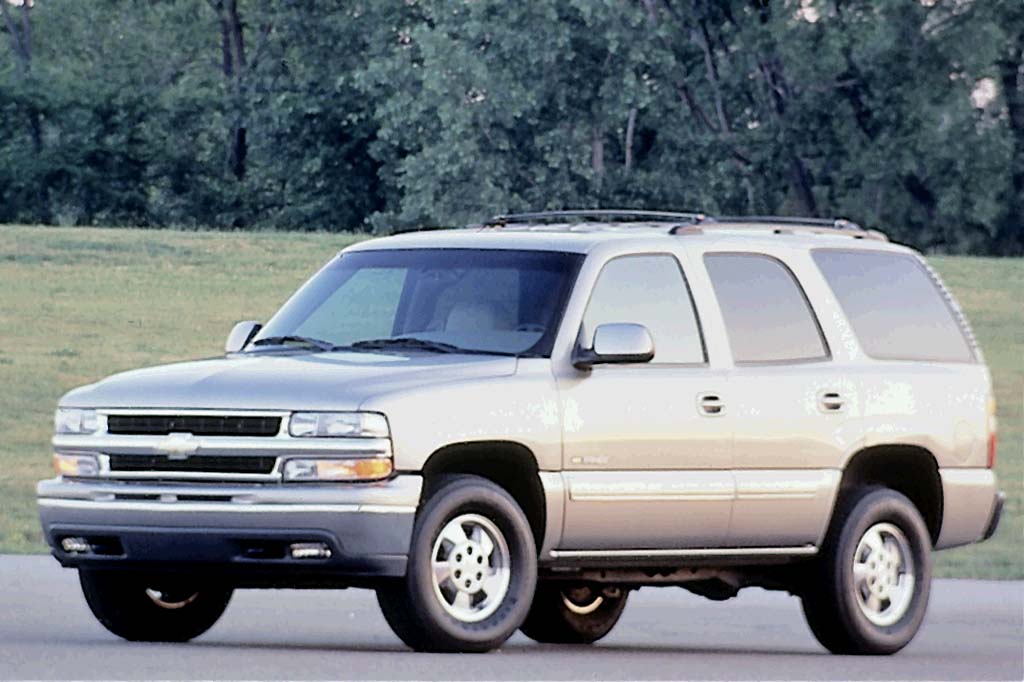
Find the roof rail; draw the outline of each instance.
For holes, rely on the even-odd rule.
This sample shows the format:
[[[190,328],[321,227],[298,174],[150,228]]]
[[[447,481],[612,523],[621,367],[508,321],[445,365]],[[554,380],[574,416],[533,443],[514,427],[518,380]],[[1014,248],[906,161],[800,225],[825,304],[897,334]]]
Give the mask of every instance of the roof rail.
[[[650,211],[626,209],[595,209],[591,210],[565,210],[519,213],[497,215],[482,223],[481,227],[501,227],[509,224],[566,221],[605,221],[614,218],[620,221],[680,223],[698,223],[708,218],[702,213]]]
[[[471,228],[499,228],[514,224],[565,222],[621,222],[664,223],[669,226],[669,235],[700,234],[708,230],[721,229],[760,231],[769,231],[775,234],[827,234],[848,236],[857,239],[888,241],[888,237],[882,232],[863,228],[855,222],[843,218],[829,219],[782,216],[710,216],[704,213],[655,211],[624,209],[581,209],[499,214],[481,223],[467,226]]]
[[[393,230],[389,235],[395,235],[412,233],[425,232],[440,231],[457,229],[451,226],[439,225],[412,225],[399,227]]]
[[[842,218],[830,219],[787,216],[716,216],[710,219],[720,223],[756,223],[827,227],[835,229],[863,230],[857,223]]]
[[[708,217],[696,224],[676,226],[669,232],[674,235],[699,234],[706,230],[715,228],[758,231],[770,230],[775,234],[828,234],[848,236],[857,239],[868,239],[880,241],[888,241],[888,237],[880,231],[865,229],[855,222],[840,218],[836,219],[824,219],[783,216],[727,216],[723,217]]]

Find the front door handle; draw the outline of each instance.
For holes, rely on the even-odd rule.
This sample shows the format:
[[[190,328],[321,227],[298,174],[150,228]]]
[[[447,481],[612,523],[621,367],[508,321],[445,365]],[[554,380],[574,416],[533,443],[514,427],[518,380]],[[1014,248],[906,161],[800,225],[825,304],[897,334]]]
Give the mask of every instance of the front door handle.
[[[819,408],[825,413],[840,412],[845,408],[845,401],[839,393],[828,391],[819,395]]]
[[[721,416],[725,410],[725,405],[720,396],[715,393],[702,393],[698,395],[698,408],[701,415],[708,416]]]

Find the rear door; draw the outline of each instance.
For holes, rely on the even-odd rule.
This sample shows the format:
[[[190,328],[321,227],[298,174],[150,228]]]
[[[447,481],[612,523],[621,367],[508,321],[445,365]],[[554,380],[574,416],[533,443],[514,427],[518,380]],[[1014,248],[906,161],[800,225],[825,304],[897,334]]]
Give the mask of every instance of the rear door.
[[[804,272],[812,266],[807,259],[782,251],[778,253],[706,252],[702,258],[722,315],[733,360],[725,403],[735,422],[734,467],[736,490],[729,541],[735,547],[802,547],[820,542],[840,477],[839,464],[857,437],[857,384],[832,355],[814,309],[793,269]]]

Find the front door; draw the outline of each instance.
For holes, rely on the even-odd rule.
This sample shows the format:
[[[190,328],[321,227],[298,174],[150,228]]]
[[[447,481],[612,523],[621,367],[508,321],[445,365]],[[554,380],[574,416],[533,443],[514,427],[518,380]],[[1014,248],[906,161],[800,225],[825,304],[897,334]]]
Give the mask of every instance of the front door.
[[[650,364],[600,365],[558,381],[563,411],[563,464],[567,495],[561,550],[602,551],[647,549],[662,550],[726,546],[733,496],[731,412],[724,408],[725,372],[710,369],[693,301],[678,259],[669,253],[615,257],[606,264],[597,278],[580,330],[580,345],[589,348],[595,327],[608,323],[636,323],[646,326],[654,339],[655,355]]]

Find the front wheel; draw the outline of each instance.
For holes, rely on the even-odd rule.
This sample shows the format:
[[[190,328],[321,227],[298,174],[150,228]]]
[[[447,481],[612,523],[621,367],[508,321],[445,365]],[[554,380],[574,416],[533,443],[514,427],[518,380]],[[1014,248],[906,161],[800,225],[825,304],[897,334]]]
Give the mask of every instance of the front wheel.
[[[167,576],[147,576],[117,571],[79,569],[80,583],[89,608],[100,623],[110,632],[129,641],[182,642],[195,638],[213,626],[224,612],[232,594],[232,589],[203,583],[196,579]]]
[[[906,646],[918,631],[926,612],[931,578],[931,540],[926,526],[916,507],[904,495],[889,489],[875,488],[863,491],[839,511],[802,597],[804,613],[814,636],[831,652],[839,654],[892,654]]]
[[[584,585],[561,584],[556,581],[539,584],[529,613],[521,628],[522,632],[531,639],[543,643],[578,644],[590,644],[606,636],[618,621],[625,607],[628,593],[616,587],[601,588]]]
[[[417,651],[484,652],[497,648],[520,626],[528,611],[536,584],[536,551],[532,532],[522,509],[506,491],[489,481],[478,476],[460,475],[446,478],[428,498],[416,520],[406,576],[377,589],[378,602],[388,624],[404,643]]]

